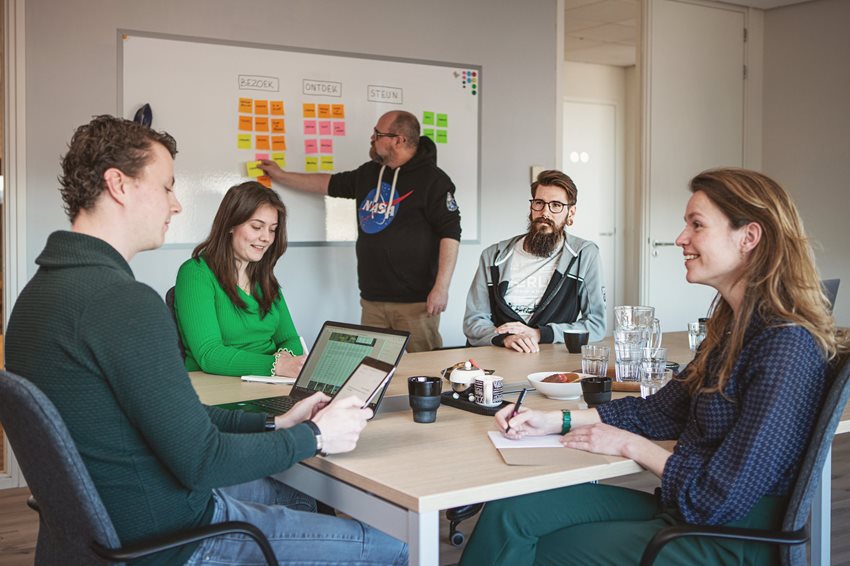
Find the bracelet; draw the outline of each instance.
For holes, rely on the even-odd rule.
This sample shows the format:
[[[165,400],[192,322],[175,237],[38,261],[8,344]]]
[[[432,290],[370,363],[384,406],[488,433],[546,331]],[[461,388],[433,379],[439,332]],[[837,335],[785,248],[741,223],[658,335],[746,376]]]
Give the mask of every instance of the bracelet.
[[[271,376],[274,377],[277,375],[276,372],[276,366],[280,358],[283,354],[285,349],[281,348],[276,351],[274,355],[274,359],[273,364],[271,370]]]
[[[571,414],[569,410],[562,410],[562,422],[561,435],[565,435],[570,431],[571,427]]]

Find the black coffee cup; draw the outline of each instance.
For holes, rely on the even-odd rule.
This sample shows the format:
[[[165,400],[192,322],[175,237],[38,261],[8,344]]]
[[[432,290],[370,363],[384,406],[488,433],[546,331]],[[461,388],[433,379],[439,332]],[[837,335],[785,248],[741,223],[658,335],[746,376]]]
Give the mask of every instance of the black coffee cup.
[[[440,393],[441,395],[442,382],[441,378],[428,376],[414,376],[408,378],[409,402],[412,409],[414,422],[421,423],[430,423],[436,421],[436,412],[439,407],[441,400]]]
[[[588,332],[575,331],[577,332],[564,331],[564,341],[569,352],[572,353],[581,353],[581,346],[588,344],[589,334]]]
[[[584,400],[589,405],[598,405],[606,403],[611,400],[612,392],[612,379],[608,377],[602,377],[594,376],[592,377],[586,377],[581,380],[581,384]]]

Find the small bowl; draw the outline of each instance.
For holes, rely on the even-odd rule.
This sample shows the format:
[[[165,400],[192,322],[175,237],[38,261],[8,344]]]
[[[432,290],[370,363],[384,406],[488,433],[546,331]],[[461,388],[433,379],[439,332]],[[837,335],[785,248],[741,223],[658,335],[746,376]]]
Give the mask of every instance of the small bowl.
[[[608,377],[601,377],[591,376],[582,379],[580,383],[582,387],[583,397],[586,403],[590,406],[598,405],[606,403],[610,401],[612,396],[612,379]]]
[[[578,399],[582,394],[582,390],[580,381],[572,383],[553,383],[541,381],[545,378],[553,374],[560,373],[577,373],[581,378],[588,377],[589,374],[565,371],[545,371],[532,373],[527,376],[528,382],[540,392],[551,399],[562,400]]]

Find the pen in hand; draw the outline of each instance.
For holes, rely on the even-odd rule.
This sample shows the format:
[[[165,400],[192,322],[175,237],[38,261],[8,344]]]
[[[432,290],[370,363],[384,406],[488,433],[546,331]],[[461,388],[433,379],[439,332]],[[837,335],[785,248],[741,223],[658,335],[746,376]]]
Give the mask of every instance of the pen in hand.
[[[529,388],[523,388],[519,395],[513,411],[510,418],[506,420],[507,426],[504,433],[510,432],[510,420],[518,414],[525,396]]]

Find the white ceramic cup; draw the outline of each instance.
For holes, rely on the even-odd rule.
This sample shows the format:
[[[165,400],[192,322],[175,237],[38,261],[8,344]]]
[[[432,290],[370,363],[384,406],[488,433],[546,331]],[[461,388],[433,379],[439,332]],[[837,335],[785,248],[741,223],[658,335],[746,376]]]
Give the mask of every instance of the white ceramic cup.
[[[475,378],[474,385],[474,390],[475,402],[483,406],[493,407],[501,404],[503,399],[503,378],[495,375],[483,375]]]

